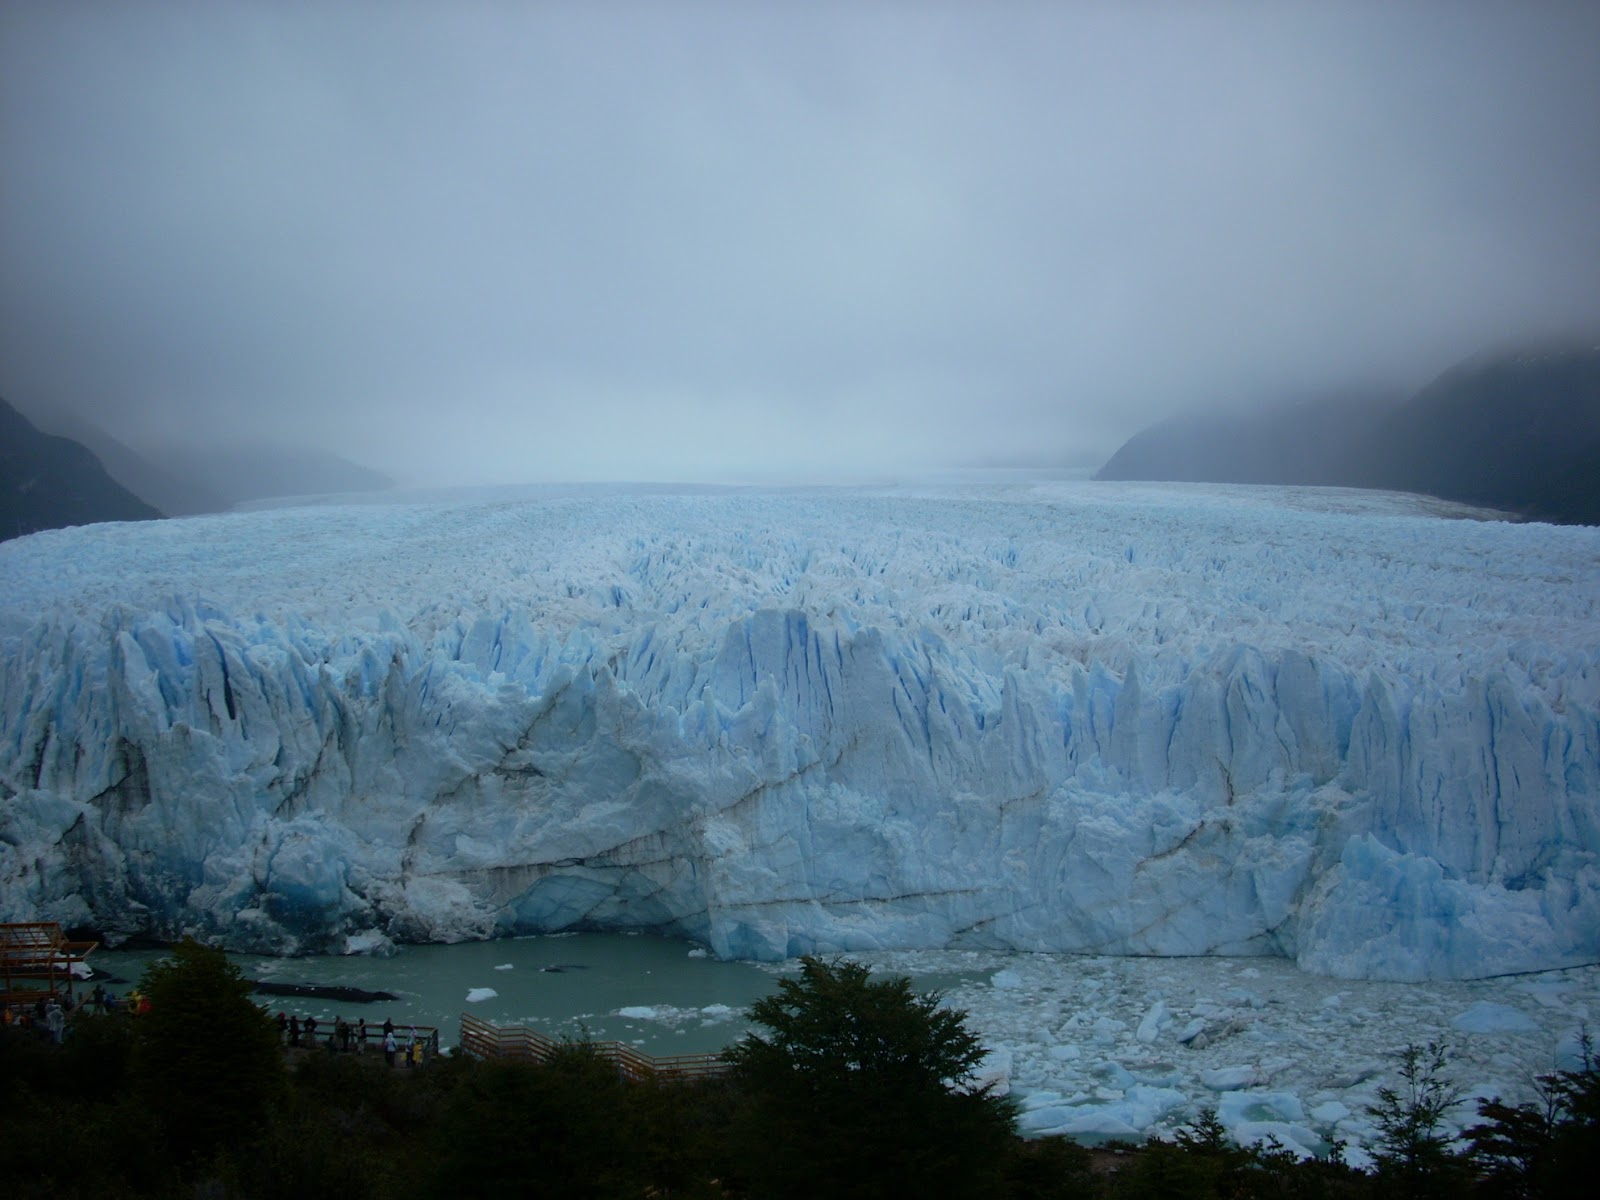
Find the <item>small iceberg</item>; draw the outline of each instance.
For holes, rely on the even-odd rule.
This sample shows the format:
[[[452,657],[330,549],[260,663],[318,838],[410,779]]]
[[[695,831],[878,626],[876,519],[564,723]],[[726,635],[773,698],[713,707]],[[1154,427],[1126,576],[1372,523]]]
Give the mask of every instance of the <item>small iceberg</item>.
[[[466,997],[467,1003],[477,1003],[497,997],[498,993],[495,989],[484,987],[470,989]]]

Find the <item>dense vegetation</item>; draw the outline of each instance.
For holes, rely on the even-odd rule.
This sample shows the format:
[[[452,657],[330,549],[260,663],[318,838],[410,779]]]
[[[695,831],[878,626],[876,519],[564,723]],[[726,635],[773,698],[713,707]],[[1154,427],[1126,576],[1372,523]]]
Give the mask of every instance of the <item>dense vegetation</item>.
[[[140,1017],[79,1015],[61,1047],[9,1028],[0,1039],[5,1135],[0,1141],[0,1186],[15,1197],[379,1198],[488,1197],[1367,1197],[1433,1195],[1532,1197],[1573,1195],[1600,1164],[1600,1073],[1594,1066],[1545,1079],[1540,1103],[1516,1107],[1487,1102],[1466,1151],[1440,1136],[1440,1117],[1456,1100],[1441,1047],[1407,1048],[1399,1087],[1385,1092],[1373,1115],[1384,1136],[1375,1174],[1233,1144],[1210,1112],[1182,1130],[1176,1142],[1098,1153],[1061,1139],[1022,1140],[1013,1134],[1009,1101],[961,1083],[982,1054],[963,1017],[901,980],[874,980],[857,964],[813,960],[752,1011],[764,1032],[735,1051],[731,1076],[694,1083],[627,1083],[591,1045],[569,1044],[542,1066],[445,1058],[422,1070],[385,1070],[382,1057],[307,1053],[286,1062],[275,1031],[223,954],[188,943],[144,977],[152,1011]]]

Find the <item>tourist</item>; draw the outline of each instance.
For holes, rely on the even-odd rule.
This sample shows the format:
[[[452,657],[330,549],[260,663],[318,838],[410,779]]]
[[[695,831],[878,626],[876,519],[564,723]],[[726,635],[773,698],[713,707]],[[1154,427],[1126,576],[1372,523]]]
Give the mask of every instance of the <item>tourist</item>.
[[[383,1044],[385,1059],[388,1067],[393,1068],[395,1061],[395,1056],[397,1048],[397,1044],[392,1026],[389,1026],[385,1035]]]
[[[288,1041],[289,1021],[285,1012],[280,1010],[276,1018],[276,1023],[280,1039],[280,1044],[284,1044]]]
[[[45,1007],[45,1026],[53,1043],[59,1046],[63,1039],[65,1023],[65,1012],[52,993]]]
[[[363,1017],[358,1019],[357,1038],[357,1051],[358,1055],[364,1055],[367,1047],[368,1039],[368,1028]]]
[[[289,1043],[291,1047],[299,1047],[301,1040],[301,1023],[298,1014],[290,1018],[289,1023]]]

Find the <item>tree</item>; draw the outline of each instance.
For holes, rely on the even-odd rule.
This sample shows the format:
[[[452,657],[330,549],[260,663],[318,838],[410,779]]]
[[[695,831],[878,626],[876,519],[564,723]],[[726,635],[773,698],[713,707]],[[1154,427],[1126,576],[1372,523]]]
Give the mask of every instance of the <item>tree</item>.
[[[1468,1130],[1473,1158],[1483,1171],[1486,1191],[1489,1195],[1521,1198],[1554,1197],[1582,1194],[1600,1172],[1600,1062],[1596,1059],[1587,1030],[1581,1037],[1582,1069],[1552,1073],[1536,1080],[1538,1101],[1512,1106],[1497,1100],[1479,1101],[1479,1113],[1486,1121]]]
[[[1463,1160],[1451,1151],[1452,1136],[1443,1131],[1444,1114],[1463,1100],[1465,1094],[1445,1074],[1447,1056],[1444,1044],[1436,1040],[1422,1047],[1410,1043],[1397,1054],[1403,1088],[1382,1087],[1377,1091],[1378,1104],[1367,1107],[1380,1135],[1372,1149],[1380,1182],[1409,1197],[1448,1194],[1466,1175]]]
[[[139,985],[151,1008],[136,1018],[133,1076],[139,1097],[163,1126],[170,1145],[182,1162],[206,1162],[219,1147],[255,1138],[262,1130],[285,1093],[285,1072],[278,1032],[266,1014],[249,1000],[250,986],[223,952],[186,938],[169,956],[148,966]]]
[[[1003,1150],[1013,1134],[1013,1105],[987,1087],[971,1087],[972,1075],[985,1053],[962,1011],[943,1007],[941,993],[914,994],[907,978],[869,980],[870,969],[854,962],[806,957],[798,977],[780,981],[778,992],[753,1004],[749,1015],[765,1029],[726,1052],[750,1101],[736,1123],[735,1150],[754,1195],[766,1197],[925,1195],[981,1196],[999,1190]]]

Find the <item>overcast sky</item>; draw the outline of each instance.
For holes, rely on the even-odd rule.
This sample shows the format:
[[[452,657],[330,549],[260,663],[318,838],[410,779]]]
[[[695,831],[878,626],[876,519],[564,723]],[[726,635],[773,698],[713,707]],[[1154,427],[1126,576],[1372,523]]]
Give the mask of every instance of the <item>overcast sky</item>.
[[[1584,2],[1153,3],[678,0],[510,3],[7,0],[0,4],[0,394],[27,413],[72,407],[130,444],[234,438],[313,442],[412,482],[715,477],[772,470],[885,472],[921,463],[1098,461],[1146,423],[1182,408],[1378,385],[1410,390],[1489,343],[1600,328],[1600,4]]]

